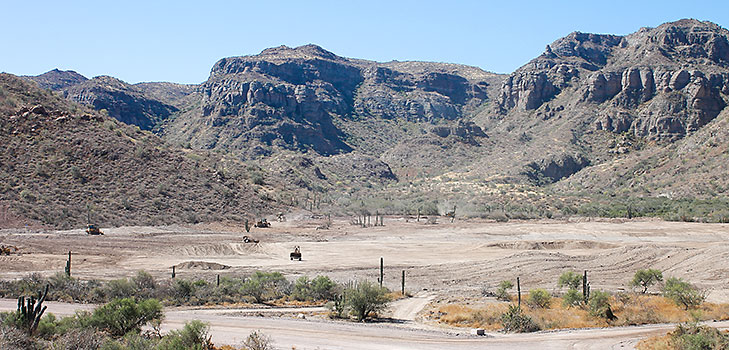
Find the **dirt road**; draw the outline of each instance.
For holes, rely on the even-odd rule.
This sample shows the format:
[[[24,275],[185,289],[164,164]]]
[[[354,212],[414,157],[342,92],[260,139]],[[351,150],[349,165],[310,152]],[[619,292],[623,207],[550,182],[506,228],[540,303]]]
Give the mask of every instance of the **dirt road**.
[[[216,344],[239,344],[252,332],[258,330],[271,337],[278,349],[351,349],[355,350],[410,349],[460,349],[464,350],[481,349],[631,349],[640,339],[672,330],[676,326],[668,324],[632,327],[556,331],[527,334],[492,334],[481,337],[473,336],[464,331],[426,329],[412,322],[396,324],[367,324],[318,320],[308,320],[283,317],[263,317],[237,316],[243,310],[231,309],[199,310],[166,310],[162,330],[167,331],[183,327],[185,322],[195,319],[210,323],[213,340]],[[48,302],[48,311],[58,315],[71,315],[76,309],[89,310],[93,306]],[[0,299],[0,311],[10,311],[16,308],[15,300]],[[729,321],[709,323],[713,327],[729,328]]]

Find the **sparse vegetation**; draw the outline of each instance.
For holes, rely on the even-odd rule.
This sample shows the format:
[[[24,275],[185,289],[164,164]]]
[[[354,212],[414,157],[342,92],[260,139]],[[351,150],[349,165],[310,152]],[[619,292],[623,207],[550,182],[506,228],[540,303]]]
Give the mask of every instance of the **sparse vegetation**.
[[[632,281],[631,282],[631,286],[638,288],[642,288],[642,293],[644,294],[647,292],[648,288],[657,283],[663,281],[663,276],[661,270],[649,269],[641,269],[636,272]]]
[[[530,306],[537,308],[550,308],[552,298],[548,291],[541,289],[533,289],[529,291],[527,302]]]
[[[344,290],[344,296],[347,306],[354,317],[359,321],[363,321],[372,314],[383,309],[390,300],[388,296],[389,291],[385,288],[379,286],[369,281],[359,281],[355,286],[349,287]]]
[[[701,305],[706,300],[705,292],[699,289],[695,286],[687,282],[680,278],[671,277],[666,280],[663,290],[663,295],[672,300],[678,305],[682,306],[687,310],[690,308],[695,308]]]
[[[511,296],[508,292],[508,290],[513,289],[514,285],[512,281],[506,280],[505,280],[500,282],[496,292],[496,296],[497,300],[505,301],[509,301],[511,300]]]

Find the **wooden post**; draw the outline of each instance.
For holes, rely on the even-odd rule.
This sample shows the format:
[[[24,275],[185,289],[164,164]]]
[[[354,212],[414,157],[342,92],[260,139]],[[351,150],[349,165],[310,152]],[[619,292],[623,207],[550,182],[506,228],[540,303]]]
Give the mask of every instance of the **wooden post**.
[[[220,285],[220,276],[218,273],[217,278],[217,285],[215,286],[219,287]]]
[[[175,270],[175,266],[172,266],[172,278],[173,280],[176,276]]]
[[[520,283],[520,279],[521,278],[517,277],[517,282],[518,300],[518,305],[519,309],[521,305],[521,294]]]
[[[401,289],[401,293],[404,297],[405,293],[405,270],[403,270],[402,273]]]
[[[380,281],[380,287],[384,286],[383,285],[384,271],[384,261],[383,257],[381,257],[380,262],[380,278],[379,283]]]
[[[417,215],[417,222],[421,221],[420,220],[421,212],[420,208],[418,208]]]

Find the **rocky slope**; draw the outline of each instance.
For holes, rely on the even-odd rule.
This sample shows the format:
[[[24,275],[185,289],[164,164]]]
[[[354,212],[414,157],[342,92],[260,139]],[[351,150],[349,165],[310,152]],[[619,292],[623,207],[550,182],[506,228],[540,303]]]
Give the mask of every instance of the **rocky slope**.
[[[158,137],[61,98],[26,81],[8,74],[0,74],[0,144],[4,145],[0,157],[0,227],[19,226],[26,224],[67,228],[84,226],[89,206],[93,221],[101,225],[142,225],[252,218],[273,206],[264,187],[253,184],[245,167],[238,162],[224,159],[219,155],[178,150],[170,147]]]
[[[459,120],[489,98],[488,91],[501,77],[476,68],[457,65],[419,62],[399,62],[381,63],[340,57],[313,44],[296,48],[281,47],[264,50],[260,55],[225,58],[215,64],[207,81],[200,86],[203,97],[200,108],[183,114],[174,120],[165,130],[166,137],[181,143],[190,142],[194,147],[234,151],[247,158],[270,155],[278,149],[309,151],[325,156],[347,153],[364,145],[365,153],[374,153],[388,148],[407,136],[400,131],[385,130],[386,139],[377,139],[374,127],[391,128],[394,122],[438,123]]]
[[[493,105],[475,118],[491,135],[524,135],[526,152],[513,158],[527,165],[522,172],[537,182],[554,182],[587,167],[612,160],[624,153],[635,151],[635,147],[627,147],[619,140],[626,135],[635,140],[632,144],[664,145],[692,134],[714,120],[726,106],[729,92],[729,32],[713,23],[694,20],[683,20],[645,29],[626,36],[573,33],[548,45],[544,53],[516,71],[505,80]]]
[[[55,91],[67,99],[90,107],[98,111],[104,110],[112,117],[125,123],[135,125],[144,130],[151,130],[159,126],[173,114],[190,105],[195,103],[195,85],[188,85],[162,82],[158,83],[149,83],[129,84],[115,78],[107,76],[100,76],[89,79],[73,71],[60,71],[55,69],[38,76],[27,76],[22,78],[36,82],[41,88]]]

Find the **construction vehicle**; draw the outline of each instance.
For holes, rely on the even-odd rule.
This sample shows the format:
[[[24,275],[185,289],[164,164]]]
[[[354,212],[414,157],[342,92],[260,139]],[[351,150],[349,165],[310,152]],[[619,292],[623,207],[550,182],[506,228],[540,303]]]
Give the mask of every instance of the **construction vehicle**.
[[[254,226],[258,228],[267,228],[271,227],[271,224],[264,218],[262,218],[262,219],[257,222],[256,222]]]
[[[93,224],[88,224],[87,226],[86,233],[89,235],[104,235],[104,234],[99,228],[99,227]]]
[[[0,245],[0,255],[9,255],[12,253],[17,253],[19,250],[20,249],[16,246],[8,245]]]
[[[302,259],[302,255],[300,251],[300,247],[299,246],[295,246],[294,251],[290,253],[290,260],[293,260],[298,259],[298,261],[301,261]]]
[[[243,237],[243,242],[246,243],[259,243],[259,240],[253,238],[246,235],[244,236]]]

